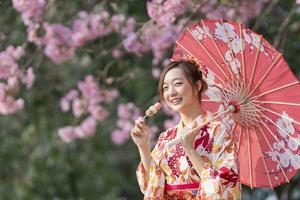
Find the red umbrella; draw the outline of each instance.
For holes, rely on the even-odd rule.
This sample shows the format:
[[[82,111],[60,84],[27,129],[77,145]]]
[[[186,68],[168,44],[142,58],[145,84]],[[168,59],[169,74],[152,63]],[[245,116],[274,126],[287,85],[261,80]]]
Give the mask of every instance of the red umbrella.
[[[200,67],[208,84],[208,90],[203,94],[202,101],[203,107],[216,113],[230,113],[222,118],[223,126],[232,125],[232,132],[236,138],[241,182],[252,187],[275,187],[290,180],[297,172],[300,166],[300,102],[300,87],[299,82],[280,53],[274,48],[260,35],[238,23],[221,20],[203,20],[198,23],[189,27],[177,42],[172,60],[186,59],[196,62]],[[235,110],[230,112],[229,106],[234,104]]]

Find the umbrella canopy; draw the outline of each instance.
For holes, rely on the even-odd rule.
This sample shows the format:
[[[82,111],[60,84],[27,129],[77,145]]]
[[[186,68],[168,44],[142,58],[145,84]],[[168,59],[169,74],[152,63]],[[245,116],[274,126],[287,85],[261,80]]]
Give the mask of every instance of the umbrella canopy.
[[[223,20],[204,20],[189,27],[176,43],[172,60],[186,59],[196,62],[201,69],[209,88],[202,96],[202,106],[206,109],[216,113],[224,112],[230,105],[234,105],[236,110],[222,119],[224,125],[232,123],[232,132],[235,136],[237,149],[241,182],[252,187],[274,187],[289,181],[297,172],[300,166],[300,87],[299,82],[280,53],[274,48],[260,35],[240,24]]]

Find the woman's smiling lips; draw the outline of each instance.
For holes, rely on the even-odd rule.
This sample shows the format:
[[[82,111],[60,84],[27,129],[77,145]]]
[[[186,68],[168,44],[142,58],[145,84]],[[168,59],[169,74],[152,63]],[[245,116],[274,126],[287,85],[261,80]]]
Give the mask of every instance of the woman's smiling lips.
[[[182,100],[182,98],[173,98],[175,99],[171,99],[170,102],[175,105],[179,104]]]

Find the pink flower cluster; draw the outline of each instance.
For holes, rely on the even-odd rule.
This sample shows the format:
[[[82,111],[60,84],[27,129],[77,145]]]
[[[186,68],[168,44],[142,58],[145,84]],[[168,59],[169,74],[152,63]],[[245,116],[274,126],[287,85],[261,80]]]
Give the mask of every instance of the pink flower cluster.
[[[78,18],[74,20],[72,28],[70,28],[58,23],[50,24],[46,22],[41,22],[41,17],[44,11],[44,8],[46,4],[45,0],[32,0],[34,1],[24,0],[21,1],[15,0],[13,2],[15,9],[21,13],[24,24],[27,26],[27,40],[34,43],[38,46],[45,46],[44,52],[46,56],[50,58],[53,62],[58,63],[71,59],[74,56],[76,49],[84,45],[88,42],[109,34],[113,32],[117,32],[126,35],[134,31],[136,21],[132,17],[126,18],[123,14],[111,15],[107,11],[103,11],[98,14],[81,11],[78,14]],[[121,52],[116,50],[112,52],[112,56],[116,58],[120,57]]]
[[[158,64],[164,57],[166,52],[174,43],[181,33],[183,28],[186,21],[184,19],[179,21],[179,23],[175,25],[163,26],[158,24],[151,21],[145,24],[138,35],[133,32],[130,33],[124,38],[123,43],[124,48],[129,52],[137,53],[138,54],[143,53],[150,50],[153,52],[153,64]]]
[[[207,18],[212,19],[216,19],[223,18],[227,20],[241,21],[242,23],[246,24],[254,17],[259,15],[264,7],[270,0],[258,0],[254,1],[242,0],[237,2],[237,6],[236,4],[220,4],[218,0],[211,0],[207,2],[201,7],[200,11],[205,14],[206,14]]]
[[[176,17],[182,14],[191,8],[194,4],[195,3],[191,0],[150,0],[152,1],[147,1],[147,12],[149,17],[158,24],[164,26],[169,26],[175,23]]]
[[[126,35],[123,41],[123,45],[127,52],[132,52],[138,54],[146,52],[151,50],[153,54],[153,64],[157,64],[162,61],[164,57],[166,52],[174,43],[181,33],[183,28],[187,21],[185,18],[181,18],[178,22],[174,23],[177,16],[182,14],[194,4],[191,0],[153,0],[147,2],[147,10],[149,17],[152,19],[144,25],[138,33],[132,32]]]
[[[25,24],[27,24],[34,20],[39,20],[42,16],[44,12],[44,9],[47,3],[47,1],[45,0],[13,0],[12,3],[13,3],[13,7],[19,12],[21,13],[22,20],[23,20]]]
[[[107,90],[101,89],[96,81],[93,76],[90,75],[85,77],[85,80],[78,83],[78,90],[74,89],[70,90],[61,100],[60,103],[61,109],[65,112],[72,110],[73,114],[76,118],[85,117],[81,124],[77,126],[67,126],[59,129],[58,133],[61,138],[64,142],[68,143],[72,141],[77,138],[84,138],[89,137],[95,134],[96,130],[97,123],[105,120],[109,116],[109,112],[104,108],[102,104],[109,103],[113,101],[119,94],[117,90]]]
[[[127,141],[129,137],[129,134],[134,125],[134,121],[140,116],[140,112],[139,109],[132,103],[131,102],[124,104],[120,104],[117,111],[119,119],[117,121],[117,126],[118,128],[113,131],[111,135],[111,138],[114,144],[115,143],[116,145],[120,145]]]
[[[45,45],[45,53],[53,62],[58,63],[71,59],[74,56],[76,49],[84,45],[88,42],[104,36],[109,34],[113,32],[119,32],[122,34],[126,34],[134,30],[135,24],[135,20],[131,18],[126,19],[124,15],[116,15],[110,16],[108,12],[104,11],[98,14],[90,13],[90,14],[84,11],[80,11],[78,15],[78,19],[75,20],[72,26],[72,29],[65,26],[61,24],[49,24],[45,21],[41,27],[41,25],[33,22],[28,24],[28,40],[35,43],[37,46]],[[114,51],[112,56],[116,57],[121,53]],[[46,34],[43,36],[39,36],[38,33],[42,31]]]
[[[72,40],[72,31],[68,28],[60,24],[52,24],[44,23],[45,32],[46,32],[44,39],[45,44],[45,48],[44,51],[45,55],[52,59],[52,61],[56,63],[60,63],[64,61],[73,57],[75,53],[75,48],[74,44]]]
[[[31,88],[35,79],[35,76],[31,67],[25,71],[21,70],[17,62],[24,55],[24,51],[23,47],[19,46],[18,47],[8,46],[5,51],[0,52],[0,114],[4,115],[11,114],[16,112],[24,107],[24,100],[20,98],[17,99],[18,93],[19,95],[20,82],[24,84],[27,89]]]

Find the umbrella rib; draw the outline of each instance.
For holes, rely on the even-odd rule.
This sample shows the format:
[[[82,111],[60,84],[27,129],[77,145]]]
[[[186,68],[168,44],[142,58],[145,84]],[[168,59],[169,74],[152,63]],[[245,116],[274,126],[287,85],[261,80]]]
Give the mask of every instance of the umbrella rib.
[[[240,89],[239,91],[240,87],[238,85],[241,83],[236,80],[238,79],[234,79],[233,82],[234,82],[233,86],[234,84],[234,91],[236,92],[233,92],[234,96],[235,99],[239,99],[240,95],[240,91],[241,93]]]
[[[261,110],[267,111],[280,117],[284,117],[285,119],[289,119],[288,118],[283,116],[276,112],[271,110],[258,105],[256,106],[260,107]],[[300,125],[300,122],[297,121],[293,119],[293,122],[299,125]]]
[[[189,56],[192,56],[196,58],[192,53],[185,48],[184,48],[182,44],[180,44],[177,40],[176,42],[177,44],[188,53],[191,55]],[[214,76],[218,78],[223,85],[224,85],[224,84],[223,80],[219,77],[213,72],[211,72],[215,75]]]
[[[298,164],[299,167],[300,165],[300,163],[296,161],[292,153],[291,155],[289,150],[288,152],[287,149],[283,146],[285,145],[282,145],[279,141],[274,135],[273,133],[265,123],[263,123],[263,124],[268,131],[270,132],[273,137],[278,143],[289,155],[293,160],[294,162]]]
[[[261,83],[266,77],[269,73],[278,63],[277,60],[278,62],[279,58],[283,57],[282,56],[280,53],[275,60],[267,71],[262,78],[256,85],[254,89],[250,92],[248,96],[251,96],[254,91],[259,87]],[[249,85],[250,87],[250,84]]]
[[[246,118],[253,119],[257,118],[257,113],[255,113],[255,111],[248,109],[244,109],[243,112],[243,116],[244,114]],[[252,109],[255,109],[255,106],[252,106]]]
[[[239,96],[238,94],[238,99],[244,99],[242,98],[246,96],[247,88],[245,86],[245,82],[244,80],[241,84],[243,85],[241,87],[240,85]]]
[[[239,23],[240,33],[241,49],[242,49],[241,53],[242,51],[242,70],[243,78],[244,82],[246,79],[246,75],[245,64],[245,60],[244,55],[245,57],[244,52],[244,43],[242,31],[242,25],[243,24]]]
[[[253,181],[252,166],[251,151],[250,141],[249,134],[249,130],[247,127],[247,137],[248,153],[248,161],[250,168],[250,177],[251,185],[251,189],[253,189]]]
[[[257,133],[255,128],[254,131],[255,134],[254,134],[259,145],[259,148],[260,152],[263,162],[264,167],[266,171],[267,175],[270,185],[270,186],[273,190],[273,186],[270,176],[269,171],[268,171],[264,157],[264,153],[263,155],[262,150],[261,144],[258,138]]]
[[[227,80],[228,78],[228,77],[224,71],[223,71],[221,67],[213,57],[211,54],[200,41],[196,38],[195,37],[191,31],[190,28],[187,28],[187,29],[192,36],[197,42],[206,53],[209,57],[216,65],[226,78]],[[214,41],[213,38],[212,40]]]
[[[254,119],[246,115],[243,115],[243,119],[245,120],[243,120],[245,124],[249,124],[249,122],[252,122],[252,125],[254,125],[253,122],[254,120],[257,124],[259,121],[258,119]]]
[[[243,127],[241,126],[239,137],[238,142],[238,153],[240,149],[240,145],[242,132]]]
[[[257,113],[259,110],[257,106],[255,105],[251,105],[251,107],[246,107],[246,108],[242,110],[241,115],[242,115],[242,119],[246,120],[247,121],[244,123],[248,124],[246,122],[251,122],[256,121],[254,122],[258,123],[260,122],[258,118],[261,117],[257,115]]]
[[[265,135],[261,127],[259,125],[258,127],[260,130],[262,134],[270,149],[274,154],[274,151]],[[288,183],[289,181],[289,180],[286,175],[285,171],[283,170],[282,166],[277,157],[276,155],[275,159],[276,158],[277,163],[281,170],[284,176],[287,181]]]
[[[260,97],[271,93],[276,92],[279,90],[284,89],[291,86],[296,85],[300,83],[299,81],[295,81],[295,82],[287,84],[282,86],[268,91],[256,96],[254,96],[250,98],[249,99],[249,100],[256,99]]]
[[[258,49],[257,47],[256,52],[254,63],[252,69],[250,80],[247,88],[247,93],[249,92],[253,79],[255,70],[256,70],[258,56],[259,54],[259,47]],[[259,40],[259,46],[261,43],[262,35],[260,35]]]
[[[216,44],[215,40],[212,38],[210,34],[207,34],[208,36],[211,40],[212,41],[213,41],[215,47],[218,51],[219,55],[223,60],[223,61],[227,67],[229,69],[231,68],[229,67],[227,62],[225,61],[224,57],[221,52],[219,48]],[[221,69],[223,68],[220,68],[219,64],[218,66],[219,68],[226,78],[228,80],[229,78],[226,73]],[[205,24],[203,20],[201,20],[202,26],[205,26]],[[191,32],[189,28],[188,30]],[[194,38],[194,35],[193,36]]]
[[[238,94],[239,92],[238,99],[241,99],[245,96],[246,92],[245,81],[238,83],[240,84],[239,87]]]
[[[298,103],[292,103],[286,102],[272,101],[263,101],[257,100],[259,101],[252,101],[256,103],[267,104],[276,104],[283,105],[296,106],[300,106],[300,104]]]
[[[220,103],[223,101],[219,99],[201,99],[202,102],[215,102]]]

